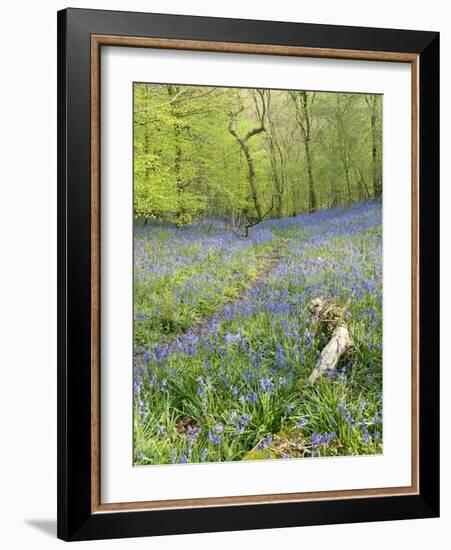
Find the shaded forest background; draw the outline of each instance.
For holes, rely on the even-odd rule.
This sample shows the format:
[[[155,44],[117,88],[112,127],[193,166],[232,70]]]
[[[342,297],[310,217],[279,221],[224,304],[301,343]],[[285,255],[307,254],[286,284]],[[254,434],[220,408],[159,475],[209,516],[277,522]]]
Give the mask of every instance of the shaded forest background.
[[[382,95],[321,92],[225,88],[134,83],[134,215],[145,223],[150,219],[169,220],[181,225],[200,219],[220,219],[232,230],[248,232],[249,228],[264,219],[291,216],[379,197],[382,193]]]

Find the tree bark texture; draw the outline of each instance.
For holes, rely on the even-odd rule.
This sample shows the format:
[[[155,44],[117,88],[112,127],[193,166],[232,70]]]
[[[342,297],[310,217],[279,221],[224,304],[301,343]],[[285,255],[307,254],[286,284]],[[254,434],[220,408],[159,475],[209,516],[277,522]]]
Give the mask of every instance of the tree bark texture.
[[[243,153],[246,159],[248,170],[248,177],[251,196],[253,200],[256,212],[259,219],[263,219],[263,212],[257,188],[255,169],[252,154],[248,144],[249,139],[265,130],[264,124],[266,109],[266,103],[262,100],[261,122],[259,126],[250,130],[243,136],[239,135],[236,129],[236,116],[244,109],[240,108],[237,112],[231,112],[228,128],[230,134],[233,135],[238,142]]]
[[[309,211],[312,212],[317,210],[318,206],[316,195],[313,171],[313,165],[312,152],[310,147],[311,135],[311,116],[310,109],[316,95],[314,94],[309,102],[309,95],[304,91],[299,92],[289,92],[296,109],[296,120],[301,130],[301,134],[304,145],[306,159],[309,189]]]
[[[313,317],[312,324],[315,335],[319,329],[326,330],[330,338],[328,342],[322,351],[318,361],[311,374],[308,380],[309,384],[313,385],[320,377],[333,375],[340,358],[353,344],[344,316],[344,310],[333,301],[320,298],[316,298],[311,301],[309,305],[309,309]]]

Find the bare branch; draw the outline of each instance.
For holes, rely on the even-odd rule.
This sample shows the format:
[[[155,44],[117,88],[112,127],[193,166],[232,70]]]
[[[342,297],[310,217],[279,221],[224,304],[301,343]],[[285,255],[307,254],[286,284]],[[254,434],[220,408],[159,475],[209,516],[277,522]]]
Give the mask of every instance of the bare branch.
[[[176,103],[177,99],[178,98],[183,94],[184,94],[186,90],[182,89],[174,95],[169,101],[153,106],[144,110],[148,113],[149,113],[158,109],[164,106],[169,105]]]

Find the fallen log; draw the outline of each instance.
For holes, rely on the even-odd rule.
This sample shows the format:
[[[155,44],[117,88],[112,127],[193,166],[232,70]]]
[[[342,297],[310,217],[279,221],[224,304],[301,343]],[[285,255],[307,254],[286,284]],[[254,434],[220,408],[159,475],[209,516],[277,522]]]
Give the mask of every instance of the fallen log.
[[[327,344],[323,349],[320,355],[319,359],[308,380],[309,384],[313,385],[322,375],[332,375],[335,371],[338,362],[340,358],[353,344],[347,325],[343,308],[337,305],[334,301],[321,298],[314,298],[309,304],[309,310],[313,317],[312,319],[313,337],[320,331],[330,339]]]

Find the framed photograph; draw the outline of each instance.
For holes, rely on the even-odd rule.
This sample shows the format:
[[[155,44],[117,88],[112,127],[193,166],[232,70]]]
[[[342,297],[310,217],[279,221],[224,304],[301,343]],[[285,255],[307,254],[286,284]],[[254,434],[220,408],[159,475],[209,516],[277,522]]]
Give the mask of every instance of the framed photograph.
[[[71,9],[58,12],[58,198],[59,204],[58,537],[76,540],[431,517],[439,515],[439,284],[439,34],[432,32]]]

